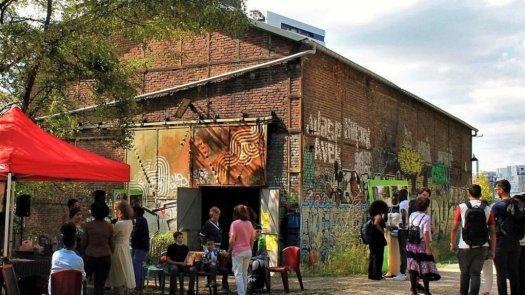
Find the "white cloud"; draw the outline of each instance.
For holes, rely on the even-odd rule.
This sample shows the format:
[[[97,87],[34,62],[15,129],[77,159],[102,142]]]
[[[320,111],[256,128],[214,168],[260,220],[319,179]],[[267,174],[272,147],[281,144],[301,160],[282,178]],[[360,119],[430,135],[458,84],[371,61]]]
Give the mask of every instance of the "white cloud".
[[[514,0],[484,0],[483,2],[488,6],[505,6],[513,3],[517,1]]]

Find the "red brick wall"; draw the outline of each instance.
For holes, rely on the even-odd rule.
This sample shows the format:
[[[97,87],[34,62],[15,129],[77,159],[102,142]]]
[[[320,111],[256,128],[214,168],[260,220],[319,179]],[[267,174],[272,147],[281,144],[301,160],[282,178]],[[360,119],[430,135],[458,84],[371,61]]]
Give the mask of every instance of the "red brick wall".
[[[448,167],[462,167],[459,177],[450,179],[450,185],[463,187],[470,181],[470,162],[471,146],[470,129],[436,111],[408,96],[376,80],[361,73],[322,53],[305,58],[304,75],[304,114],[305,150],[309,152],[307,147],[314,146],[317,152],[315,159],[317,176],[325,170],[332,172],[336,160],[340,168],[356,171],[360,174],[377,175],[388,178],[399,176],[405,178],[409,177],[398,163],[397,153],[404,147],[409,148],[420,154],[427,167],[442,161]],[[415,179],[413,187],[432,186],[430,170],[424,170]],[[345,132],[355,132],[361,129],[369,129],[369,147],[365,141],[346,136]],[[355,155],[359,151],[370,156],[357,161]],[[339,134],[335,134],[339,125],[342,129]],[[330,153],[332,147],[336,147],[336,153]],[[314,123],[320,119],[323,123]],[[465,172],[465,163],[469,170]],[[345,124],[345,119],[347,123],[351,121],[351,125]]]

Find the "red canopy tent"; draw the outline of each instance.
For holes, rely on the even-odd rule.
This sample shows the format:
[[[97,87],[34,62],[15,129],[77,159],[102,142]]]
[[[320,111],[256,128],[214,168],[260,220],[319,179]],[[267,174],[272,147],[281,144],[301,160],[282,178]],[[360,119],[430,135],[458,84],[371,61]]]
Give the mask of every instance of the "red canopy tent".
[[[0,118],[0,181],[7,181],[7,191],[6,212],[9,212],[11,179],[29,181],[78,181],[101,182],[130,182],[130,169],[129,165],[105,158],[101,156],[84,150],[61,140],[43,130],[35,124],[17,107],[13,107]],[[7,249],[7,229],[5,232],[4,249]],[[8,226],[8,214],[6,214],[6,230]]]

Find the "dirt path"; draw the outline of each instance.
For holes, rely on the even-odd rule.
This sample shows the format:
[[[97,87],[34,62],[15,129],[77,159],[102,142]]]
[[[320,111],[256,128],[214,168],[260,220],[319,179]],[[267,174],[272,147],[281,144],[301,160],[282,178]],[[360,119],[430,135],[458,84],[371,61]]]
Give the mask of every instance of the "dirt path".
[[[292,274],[291,285],[292,292],[296,294],[363,294],[386,295],[409,294],[410,281],[394,281],[390,279],[379,281],[374,281],[368,280],[366,276],[336,277],[311,277],[303,279],[306,291],[301,292],[299,289],[299,283]],[[435,295],[442,294],[457,294],[459,291],[459,266],[456,264],[448,264],[440,267],[441,280],[436,282],[431,282],[430,289],[431,293]],[[282,294],[282,284],[279,277],[272,277],[272,294]],[[494,272],[492,294],[496,294],[495,270]],[[482,278],[482,287],[484,282]]]
[[[394,281],[390,279],[379,281],[372,281],[367,279],[366,275],[341,277],[307,277],[303,279],[305,290],[301,292],[298,281],[294,273],[291,273],[289,282],[291,291],[289,294],[313,294],[317,295],[332,294],[361,294],[388,295],[409,294],[410,281]],[[440,265],[439,269],[442,279],[436,282],[431,282],[430,289],[431,293],[435,295],[441,295],[458,294],[460,276],[458,264],[448,264],[446,265]],[[272,287],[271,294],[285,294],[280,276],[277,274],[271,277]],[[159,290],[155,288],[150,288],[143,294],[160,294]],[[491,294],[497,294],[495,278],[496,277],[494,269],[493,285]],[[235,284],[234,279],[230,276],[230,287],[235,291]],[[203,288],[199,290],[199,294],[208,294],[207,290]],[[482,286],[485,283],[482,277]],[[231,295],[238,294],[232,291]],[[263,294],[268,294],[265,289]]]

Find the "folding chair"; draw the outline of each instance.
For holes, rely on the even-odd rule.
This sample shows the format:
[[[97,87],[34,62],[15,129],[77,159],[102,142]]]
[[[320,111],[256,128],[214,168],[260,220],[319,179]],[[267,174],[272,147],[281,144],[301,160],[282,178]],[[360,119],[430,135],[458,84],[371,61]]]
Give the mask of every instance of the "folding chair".
[[[7,295],[20,295],[20,291],[18,285],[18,278],[14,270],[13,265],[9,264],[4,264],[2,267],[2,274],[5,286],[6,294]]]

